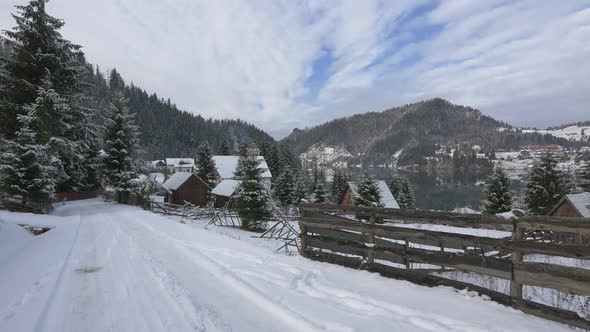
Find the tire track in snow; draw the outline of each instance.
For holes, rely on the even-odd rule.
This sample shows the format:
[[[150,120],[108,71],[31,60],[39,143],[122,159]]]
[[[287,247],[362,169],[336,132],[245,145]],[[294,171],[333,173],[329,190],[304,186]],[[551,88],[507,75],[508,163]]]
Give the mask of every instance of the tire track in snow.
[[[280,304],[263,294],[247,282],[238,277],[234,272],[218,263],[213,259],[204,253],[197,247],[175,238],[144,223],[133,220],[135,225],[139,225],[146,230],[163,240],[175,246],[183,254],[191,258],[193,262],[201,267],[220,281],[240,295],[247,299],[262,310],[275,317],[279,320],[285,322],[287,327],[291,327],[297,331],[316,331],[325,330],[326,326],[322,326],[307,319],[302,315]]]
[[[47,301],[44,305],[41,313],[35,324],[34,329],[35,332],[41,332],[45,330],[47,324],[46,323],[50,311],[57,296],[61,291],[63,287],[63,278],[67,269],[70,265],[70,261],[74,247],[75,247],[78,240],[80,230],[82,221],[81,215],[79,213],[79,221],[74,235],[72,241],[72,243],[65,258],[57,278],[50,294],[47,299]]]

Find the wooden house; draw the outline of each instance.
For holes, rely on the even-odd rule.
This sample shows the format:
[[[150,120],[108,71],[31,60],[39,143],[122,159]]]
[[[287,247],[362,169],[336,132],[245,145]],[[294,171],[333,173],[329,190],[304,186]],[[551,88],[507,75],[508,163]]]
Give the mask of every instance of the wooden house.
[[[201,207],[206,206],[208,202],[208,197],[210,189],[201,179],[194,174],[189,172],[177,172],[170,177],[162,186],[169,191],[165,198],[165,202],[173,204],[182,205],[188,202]]]
[[[590,218],[590,192],[582,192],[584,193],[573,194],[569,194],[562,198],[549,214],[549,215],[559,217],[579,217]]]
[[[234,194],[241,182],[241,181],[233,179],[224,179],[210,192],[215,196],[214,205],[216,208],[220,208],[226,205]]]
[[[384,180],[378,180],[377,182],[381,196],[381,203],[383,203],[385,208],[390,208],[399,209],[400,207],[392,193]],[[354,182],[348,182],[348,183],[339,201],[339,205],[346,207],[354,205],[353,198],[357,191],[357,184]]]
[[[193,158],[166,158],[165,161],[168,172],[172,174],[179,172],[189,172],[191,173],[195,171],[195,162]]]

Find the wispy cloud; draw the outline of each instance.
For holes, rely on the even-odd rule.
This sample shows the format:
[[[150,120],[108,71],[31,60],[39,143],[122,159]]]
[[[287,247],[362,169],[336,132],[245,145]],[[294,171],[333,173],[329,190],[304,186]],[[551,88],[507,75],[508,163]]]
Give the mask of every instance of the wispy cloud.
[[[50,2],[49,7],[53,14],[66,20],[65,36],[84,46],[89,60],[106,68],[117,67],[127,79],[164,97],[169,97],[183,108],[206,117],[238,117],[253,122],[276,136],[287,134],[294,127],[304,127],[336,117],[361,112],[380,110],[399,104],[438,96],[479,108],[486,113],[520,125],[541,126],[590,118],[590,60],[590,1],[492,1],[450,0],[440,1],[306,1],[285,0],[281,1],[113,0],[61,0]],[[24,1],[8,0],[0,4],[0,27],[11,28],[10,5]]]

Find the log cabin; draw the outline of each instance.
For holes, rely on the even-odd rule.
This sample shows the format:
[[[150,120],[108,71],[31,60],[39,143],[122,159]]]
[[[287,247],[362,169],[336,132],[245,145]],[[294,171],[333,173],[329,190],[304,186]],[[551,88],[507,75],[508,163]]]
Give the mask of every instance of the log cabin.
[[[188,202],[201,207],[206,206],[208,202],[210,189],[198,176],[190,172],[177,172],[170,177],[162,186],[169,191],[165,198],[165,202],[172,204],[183,205]]]

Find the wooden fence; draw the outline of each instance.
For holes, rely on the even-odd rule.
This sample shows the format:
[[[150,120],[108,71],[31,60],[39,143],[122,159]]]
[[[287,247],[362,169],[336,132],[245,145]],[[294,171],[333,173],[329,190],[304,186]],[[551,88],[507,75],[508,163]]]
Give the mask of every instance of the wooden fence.
[[[162,214],[167,215],[179,216],[185,219],[193,219],[212,218],[214,211],[211,209],[201,208],[191,204],[179,205],[162,202],[148,201],[144,208],[153,212]]]
[[[493,300],[521,310],[527,313],[585,329],[590,329],[590,321],[584,319],[574,312],[531,301],[523,298],[523,285],[542,287],[570,294],[590,297],[590,270],[554,264],[524,261],[523,257],[529,254],[564,257],[590,261],[590,245],[550,243],[524,238],[525,231],[567,232],[586,236],[590,236],[590,218],[563,218],[536,216],[525,216],[511,220],[489,215],[461,214],[426,211],[355,207],[344,208],[332,205],[304,204],[300,207],[301,251],[305,257],[379,273],[385,276],[429,286],[449,286],[461,289],[467,288],[489,296]],[[451,270],[472,273],[510,281],[510,290],[507,294],[465,282],[445,278],[432,272],[445,272]],[[394,223],[414,223],[505,231],[508,236],[503,238],[469,235],[452,232],[403,227]],[[364,221],[352,220],[356,216]],[[412,267],[421,264],[420,268]]]
[[[51,209],[51,204],[44,204],[27,202],[23,202],[21,197],[5,195],[0,195],[0,210],[8,210],[14,212],[44,214],[48,213]]]

